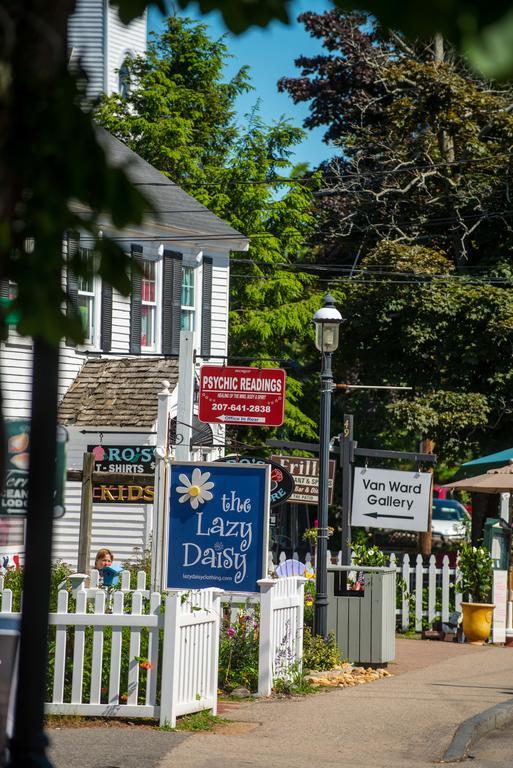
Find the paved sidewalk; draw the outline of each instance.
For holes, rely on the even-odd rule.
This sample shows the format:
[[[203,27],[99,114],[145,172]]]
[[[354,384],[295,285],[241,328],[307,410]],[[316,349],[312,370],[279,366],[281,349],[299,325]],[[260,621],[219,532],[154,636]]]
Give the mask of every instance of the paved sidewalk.
[[[277,764],[281,768],[310,768],[313,764],[327,768],[406,768],[430,766],[441,759],[461,722],[501,702],[513,700],[513,649],[400,639],[397,643],[397,663],[389,666],[393,677],[348,689],[338,689],[295,700],[260,701],[231,709],[226,715],[237,723],[213,734],[198,734],[176,746],[159,764],[159,768],[222,768],[231,763],[241,767],[262,768]]]
[[[224,768],[231,763],[241,768],[269,768],[272,764],[284,768],[370,768],[428,768],[441,759],[461,722],[502,702],[513,701],[513,648],[464,645],[404,639],[397,639],[397,662],[388,667],[393,676],[353,688],[337,689],[293,700],[277,699],[230,705],[222,714],[233,722],[216,733],[177,734],[116,727],[101,729],[64,729],[49,732],[53,747],[51,754],[56,768],[101,768],[138,766],[142,768]]]

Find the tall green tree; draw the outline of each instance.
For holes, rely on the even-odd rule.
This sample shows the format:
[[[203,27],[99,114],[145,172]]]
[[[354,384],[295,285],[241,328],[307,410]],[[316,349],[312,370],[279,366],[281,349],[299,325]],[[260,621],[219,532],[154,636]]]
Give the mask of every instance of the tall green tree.
[[[212,41],[204,24],[170,16],[163,32],[151,42],[147,58],[137,57],[127,61],[127,74],[131,86],[127,94],[106,97],[97,112],[98,119],[115,135],[230,224],[250,237],[250,253],[232,253],[231,278],[230,352],[232,357],[255,358],[267,366],[284,358],[305,361],[313,351],[310,319],[320,303],[320,292],[311,269],[313,260],[305,247],[315,228],[312,192],[316,183],[315,177],[304,181],[305,168],[294,168],[291,158],[295,146],[303,137],[303,131],[283,119],[269,126],[263,123],[256,107],[240,127],[235,120],[235,100],[240,93],[250,88],[248,73],[244,67],[228,83],[223,80],[223,70],[229,53],[223,40]],[[315,424],[306,410],[299,407],[303,375],[299,365],[288,372],[287,431],[298,436],[311,437],[315,436]]]
[[[310,33],[324,42],[325,55],[297,60],[301,77],[284,79],[279,84],[296,101],[310,104],[308,127],[325,126],[327,139],[340,146],[340,155],[323,167],[324,186],[318,197],[319,230],[316,238],[322,259],[346,289],[345,323],[338,373],[340,379],[361,384],[393,384],[414,386],[415,398],[393,395],[388,398],[365,391],[351,397],[362,429],[370,439],[386,442],[419,440],[423,435],[436,439],[436,451],[451,462],[465,457],[470,448],[500,445],[512,427],[508,405],[512,393],[506,349],[511,343],[511,257],[513,250],[509,197],[513,166],[510,148],[513,134],[512,91],[508,84],[497,86],[473,76],[438,37],[429,44],[412,44],[361,15],[332,11],[325,14],[304,13],[302,20]]]

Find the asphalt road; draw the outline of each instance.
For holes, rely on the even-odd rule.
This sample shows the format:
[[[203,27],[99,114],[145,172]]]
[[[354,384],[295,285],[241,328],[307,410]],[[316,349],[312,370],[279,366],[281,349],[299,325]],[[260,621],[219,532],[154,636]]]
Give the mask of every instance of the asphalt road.
[[[50,741],[49,758],[55,768],[143,768],[153,768],[166,755],[187,738],[189,734],[166,732],[153,729],[104,727],[83,728],[52,729],[47,731]]]
[[[475,744],[471,751],[472,758],[469,757],[465,762],[473,768],[510,768],[513,764],[513,726],[509,724],[486,735]]]

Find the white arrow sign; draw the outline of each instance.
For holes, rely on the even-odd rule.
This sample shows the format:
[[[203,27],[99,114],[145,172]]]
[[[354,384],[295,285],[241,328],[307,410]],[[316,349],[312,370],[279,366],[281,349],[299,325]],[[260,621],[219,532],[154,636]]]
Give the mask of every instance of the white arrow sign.
[[[364,468],[356,468],[354,475],[354,485],[351,526],[373,527],[399,530],[426,531],[428,526],[428,515],[431,502],[431,489],[432,473],[426,473]]]

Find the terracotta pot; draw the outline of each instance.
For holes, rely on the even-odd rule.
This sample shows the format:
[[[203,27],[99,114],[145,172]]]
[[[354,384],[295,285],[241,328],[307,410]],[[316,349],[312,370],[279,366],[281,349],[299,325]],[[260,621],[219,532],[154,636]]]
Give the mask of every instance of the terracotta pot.
[[[484,644],[490,636],[494,604],[482,603],[472,603],[462,602],[463,620],[463,630],[467,643]]]

